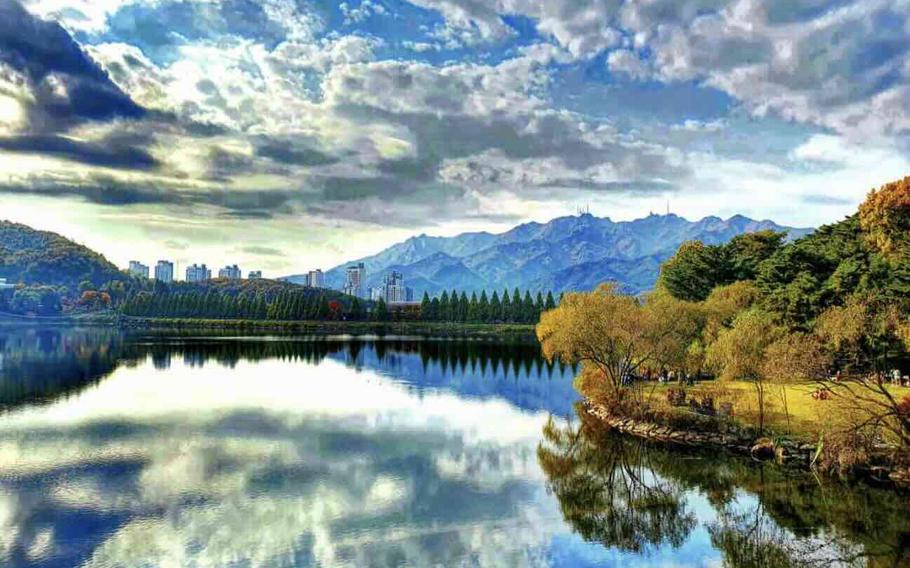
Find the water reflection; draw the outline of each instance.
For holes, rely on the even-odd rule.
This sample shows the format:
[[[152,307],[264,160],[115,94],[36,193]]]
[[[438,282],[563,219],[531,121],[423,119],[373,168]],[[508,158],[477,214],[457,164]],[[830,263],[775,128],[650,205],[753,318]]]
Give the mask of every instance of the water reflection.
[[[119,333],[102,329],[17,329],[0,329],[0,386],[5,410],[0,415],[0,565],[29,567],[238,566],[751,566],[853,565],[896,566],[908,563],[908,529],[903,496],[882,491],[814,483],[811,478],[724,457],[676,453],[615,437],[584,416],[576,417],[570,369],[545,364],[534,346],[395,338],[353,341],[345,338],[170,336]]]
[[[538,460],[548,478],[547,487],[557,496],[564,519],[586,539],[625,551],[640,553],[666,546],[681,547],[698,530],[706,528],[712,547],[721,553],[722,566],[768,568],[795,566],[910,566],[910,520],[906,516],[906,495],[891,491],[829,483],[822,484],[806,474],[717,455],[684,453],[613,434],[580,408],[580,424],[561,425],[551,419],[543,429],[543,440],[538,448]],[[692,510],[699,497],[704,497],[702,510]]]

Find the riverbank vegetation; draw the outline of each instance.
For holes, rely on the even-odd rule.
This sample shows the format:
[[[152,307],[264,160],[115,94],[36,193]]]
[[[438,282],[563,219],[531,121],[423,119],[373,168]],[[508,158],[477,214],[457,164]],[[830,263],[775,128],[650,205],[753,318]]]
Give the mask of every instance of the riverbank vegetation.
[[[910,390],[906,389],[910,344],[910,206],[910,176],[871,192],[856,214],[796,241],[786,242],[785,235],[767,232],[738,236],[725,245],[684,244],[663,267],[656,290],[642,297],[629,297],[608,284],[591,293],[566,295],[560,306],[543,314],[536,330],[546,356],[583,365],[576,386],[590,400],[624,414],[648,414],[648,418],[693,415],[708,416],[754,427],[759,434],[796,434],[839,450],[829,458],[838,469],[849,468],[847,453],[859,460],[887,444],[906,453],[910,447]]]

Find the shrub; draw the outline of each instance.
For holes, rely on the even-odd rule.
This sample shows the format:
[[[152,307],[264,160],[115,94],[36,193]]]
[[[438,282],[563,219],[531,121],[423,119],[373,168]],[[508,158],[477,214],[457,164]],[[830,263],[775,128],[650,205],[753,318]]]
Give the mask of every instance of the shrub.
[[[685,389],[679,388],[670,388],[667,392],[667,399],[670,405],[678,407],[681,406],[685,406],[686,402],[686,393]]]
[[[715,403],[713,397],[706,395],[702,398],[699,407],[699,413],[709,416],[715,416],[716,412]]]
[[[904,416],[910,416],[910,395],[906,395],[902,400],[897,407],[897,411],[899,415]]]

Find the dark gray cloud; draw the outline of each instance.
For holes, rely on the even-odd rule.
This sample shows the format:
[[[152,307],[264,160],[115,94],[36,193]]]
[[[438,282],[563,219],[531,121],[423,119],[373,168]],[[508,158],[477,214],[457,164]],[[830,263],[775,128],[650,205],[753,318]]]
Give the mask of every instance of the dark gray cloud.
[[[158,166],[159,162],[144,149],[128,144],[126,139],[122,140],[114,139],[103,144],[99,143],[80,141],[65,137],[53,135],[23,135],[8,137],[0,137],[0,149],[11,152],[30,153],[49,155],[90,165],[120,169],[139,170],[150,170]]]
[[[30,128],[34,131],[57,131],[84,120],[109,120],[115,118],[142,118],[147,112],[112,82],[106,72],[99,67],[58,23],[40,20],[26,11],[17,0],[0,0],[0,62],[23,75],[28,82],[34,102],[29,105]]]
[[[338,158],[325,153],[309,145],[291,138],[280,138],[263,136],[254,140],[256,154],[282,164],[301,166],[317,166],[333,164],[339,162]]]

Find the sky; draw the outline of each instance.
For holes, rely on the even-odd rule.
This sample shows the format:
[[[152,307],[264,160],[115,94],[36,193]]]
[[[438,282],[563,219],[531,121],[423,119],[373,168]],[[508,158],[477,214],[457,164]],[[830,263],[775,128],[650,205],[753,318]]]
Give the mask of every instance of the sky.
[[[795,226],[816,226],[848,216],[871,188],[910,174],[910,0],[347,0],[0,0],[0,218],[58,232],[100,251],[122,267],[128,260],[233,263],[274,276],[333,266],[417,234],[449,235],[472,230],[502,231],[527,220],[544,221],[588,207],[593,214],[622,221],[669,209],[690,219],[741,214]]]

